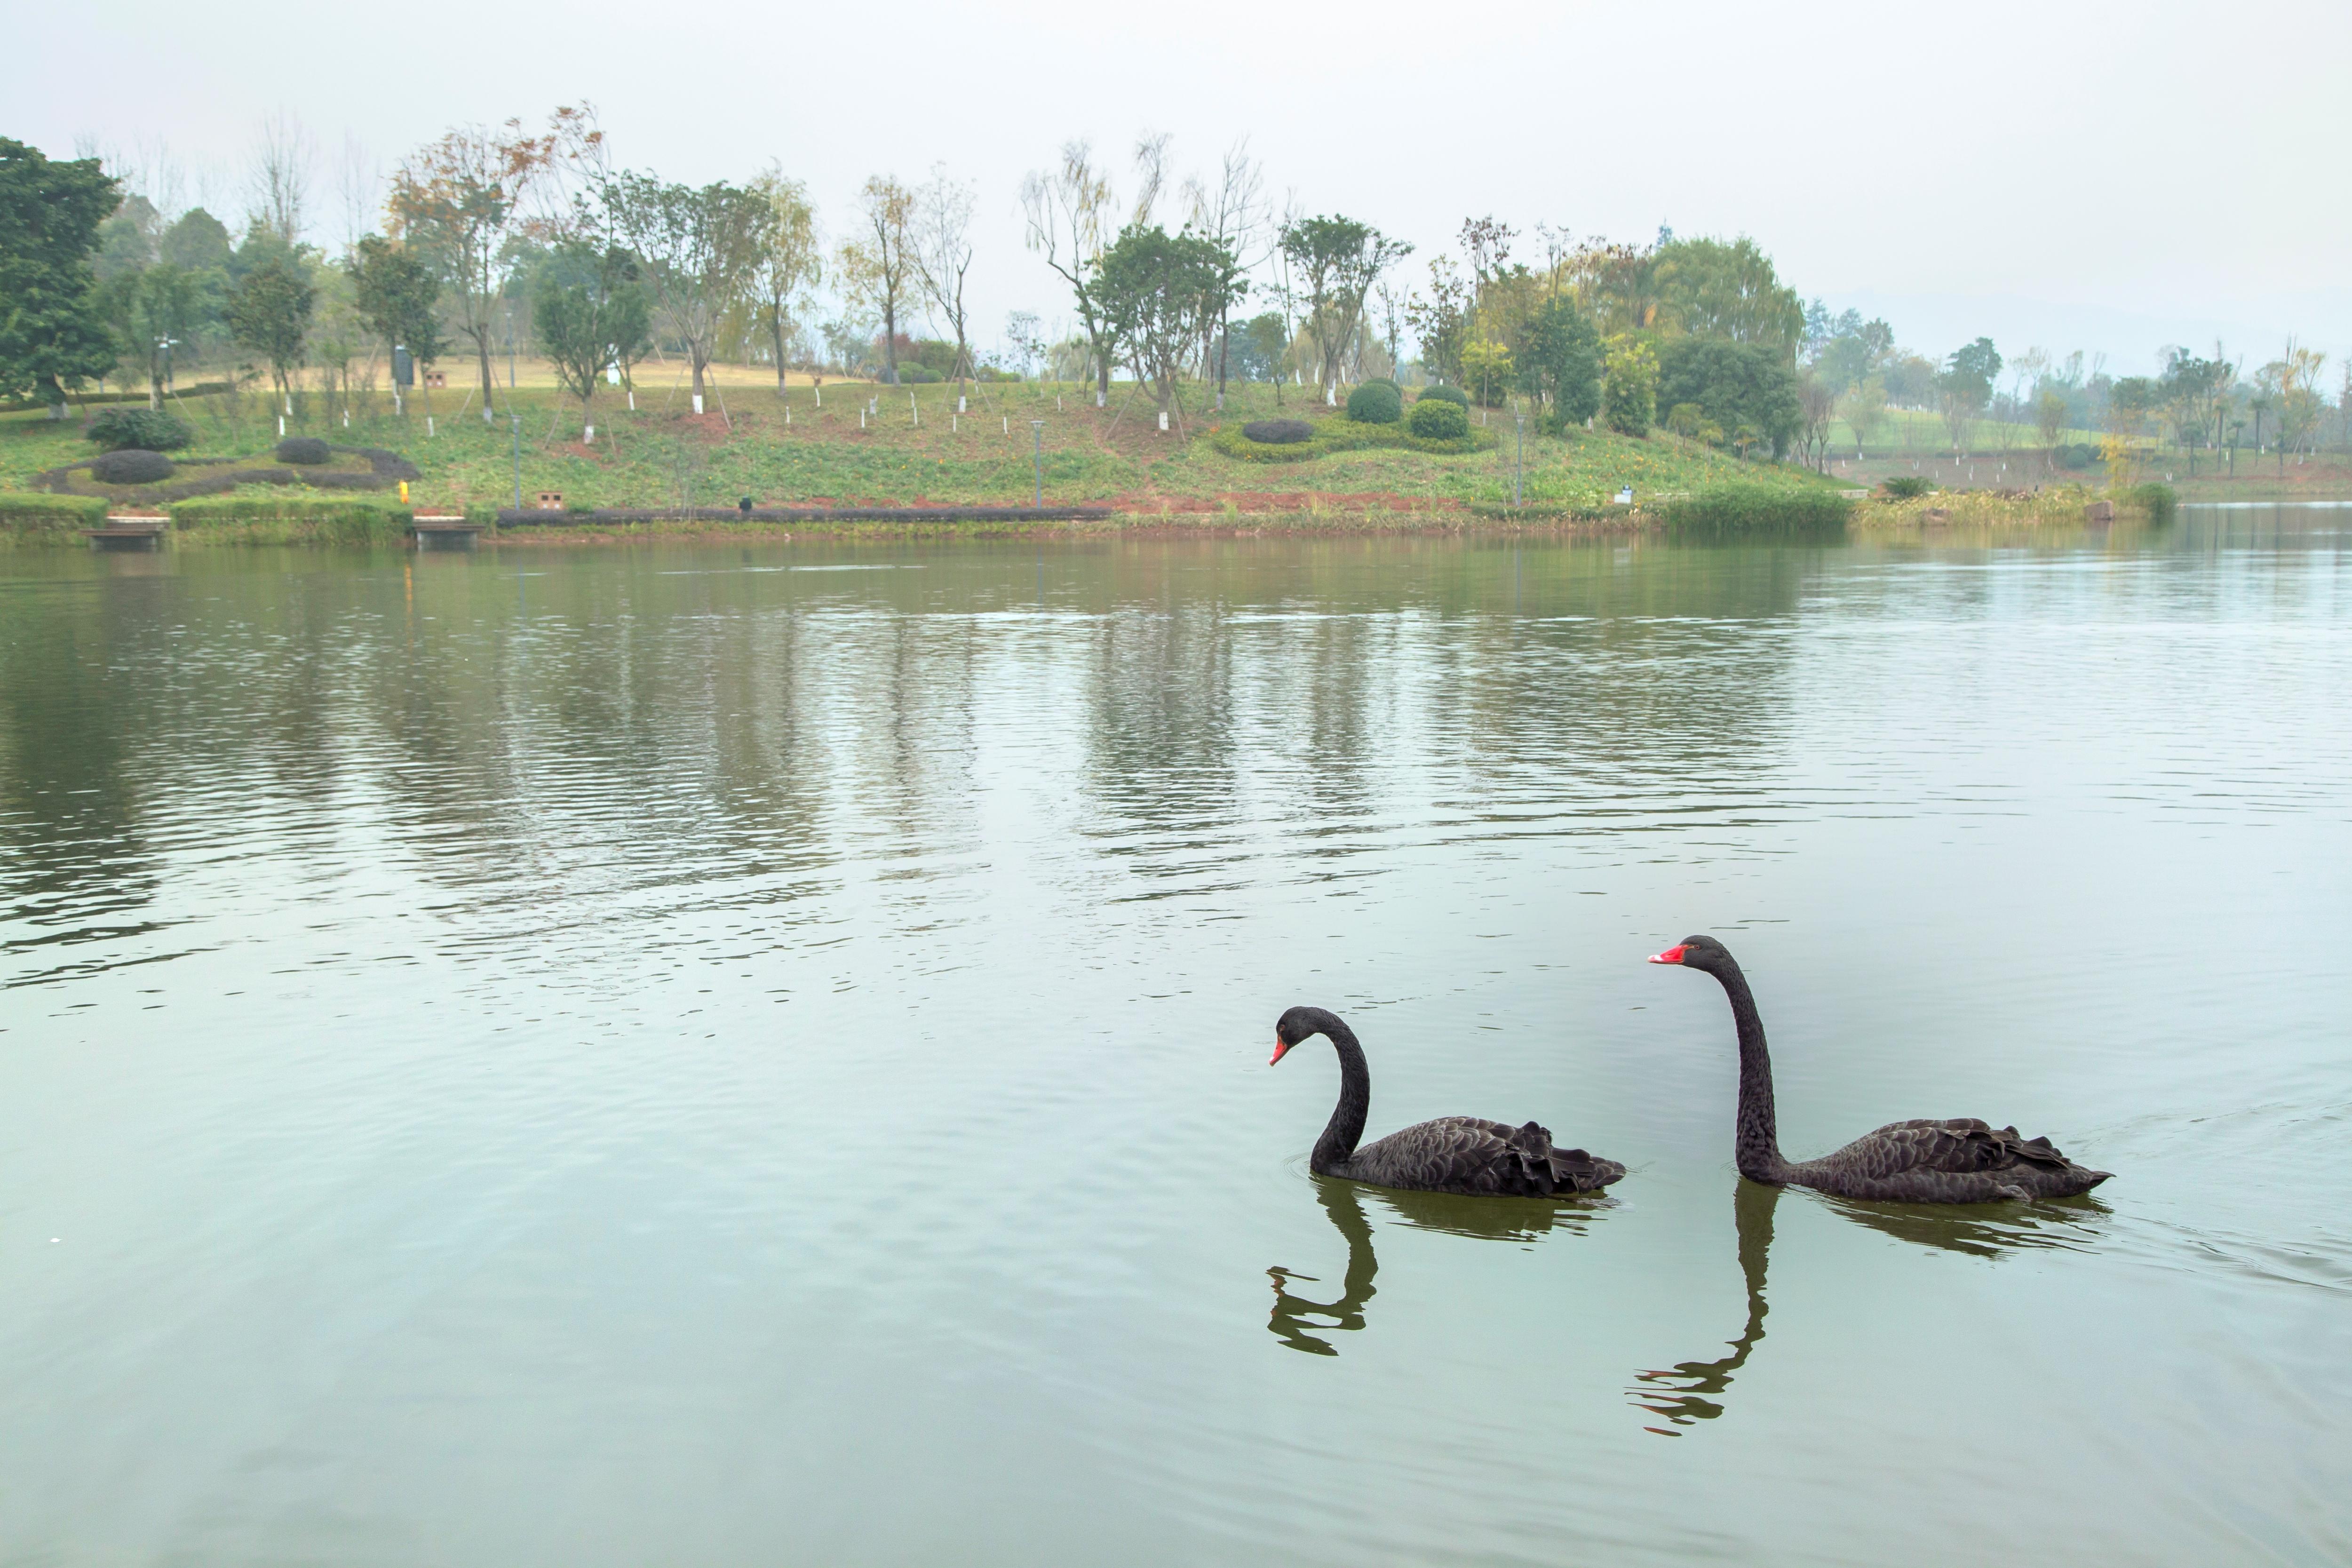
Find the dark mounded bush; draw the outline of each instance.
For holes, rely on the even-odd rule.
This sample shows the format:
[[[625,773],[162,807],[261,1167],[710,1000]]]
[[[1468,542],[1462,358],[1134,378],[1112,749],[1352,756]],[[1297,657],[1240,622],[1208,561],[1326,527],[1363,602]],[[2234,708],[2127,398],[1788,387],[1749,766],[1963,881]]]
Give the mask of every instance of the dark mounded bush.
[[[320,438],[309,437],[292,437],[280,441],[274,450],[278,461],[299,465],[321,465],[331,460],[332,453],[328,443]]]
[[[1438,384],[1423,388],[1419,395],[1419,401],[1426,402],[1433,399],[1450,403],[1465,410],[1470,406],[1470,397],[1461,389],[1453,385]]]
[[[1402,388],[1400,383],[1390,377],[1381,376],[1370,378],[1360,384],[1368,386],[1384,386],[1397,393],[1402,402]]]
[[[159,452],[136,448],[127,448],[106,452],[91,462],[90,470],[93,478],[100,483],[119,485],[152,483],[171,478],[176,468],[172,460]]]
[[[1883,489],[1888,498],[1895,500],[1916,499],[1932,492],[1934,487],[1927,479],[1918,476],[1900,476],[1884,480]]]
[[[1393,386],[1380,383],[1369,383],[1359,386],[1350,393],[1346,406],[1347,417],[1360,423],[1384,425],[1398,423],[1402,415],[1402,396]]]
[[[116,406],[104,409],[91,418],[85,431],[86,437],[109,450],[135,448],[152,453],[182,448],[191,444],[194,434],[186,422],[169,411],[127,406]]]
[[[1426,395],[1413,405],[1408,424],[1413,436],[1433,439],[1458,439],[1469,434],[1469,423],[1465,406],[1446,398],[1433,398]]]
[[[1312,437],[1313,427],[1304,420],[1277,419],[1251,422],[1244,426],[1243,434],[1250,440],[1266,445],[1288,445],[1307,442]]]
[[[2063,444],[2053,449],[2053,457],[2058,465],[2070,470],[2081,470],[2089,468],[2100,461],[2101,453],[2096,446],[2085,443]]]
[[[898,366],[898,381],[903,384],[937,384],[945,379],[940,372],[919,363],[911,364],[903,363]]]

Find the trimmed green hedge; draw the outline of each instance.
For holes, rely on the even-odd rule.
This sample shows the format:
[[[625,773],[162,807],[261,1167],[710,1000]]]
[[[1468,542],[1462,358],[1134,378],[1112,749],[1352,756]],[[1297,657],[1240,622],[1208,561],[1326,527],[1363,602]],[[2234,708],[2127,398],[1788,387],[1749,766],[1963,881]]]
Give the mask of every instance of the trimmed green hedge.
[[[1349,396],[1346,406],[1348,419],[1360,423],[1388,425],[1397,424],[1402,416],[1402,395],[1392,384],[1376,382],[1359,385]]]
[[[383,543],[402,542],[414,517],[410,510],[367,500],[264,494],[208,497],[176,502],[169,508],[175,530],[205,529],[235,532],[255,542]]]
[[[104,523],[110,504],[104,498],[46,494],[0,493],[0,530],[26,533],[100,527]]]
[[[1853,503],[1831,489],[1790,489],[1753,482],[1737,482],[1710,488],[1666,502],[1662,512],[1669,532],[1727,534],[1818,534],[1842,531],[1851,516]]]
[[[1467,436],[1471,428],[1465,408],[1449,400],[1433,398],[1415,403],[1408,424],[1412,434],[1424,439],[1442,440],[1459,439]]]
[[[1272,445],[1250,440],[1236,425],[1223,426],[1208,439],[1218,451],[1240,460],[1261,463],[1282,463],[1310,460],[1337,452],[1375,448],[1397,448],[1439,455],[1460,455],[1495,448],[1499,440],[1491,430],[1470,429],[1457,439],[1433,439],[1414,435],[1401,424],[1366,424],[1342,417],[1316,422],[1312,437],[1306,442]]]

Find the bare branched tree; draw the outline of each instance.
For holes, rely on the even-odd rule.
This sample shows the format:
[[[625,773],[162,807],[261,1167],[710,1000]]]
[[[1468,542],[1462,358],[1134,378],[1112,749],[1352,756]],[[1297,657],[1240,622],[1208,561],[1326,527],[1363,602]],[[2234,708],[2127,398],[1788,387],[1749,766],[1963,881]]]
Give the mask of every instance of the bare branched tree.
[[[858,237],[844,243],[836,256],[838,274],[854,301],[880,312],[882,320],[885,375],[888,384],[898,385],[897,357],[898,319],[912,276],[916,203],[914,194],[891,175],[869,176],[861,192]]]
[[[314,139],[299,120],[281,110],[263,121],[260,140],[252,155],[248,174],[248,210],[249,217],[289,247],[299,244],[308,225],[310,185],[315,157]]]
[[[1091,144],[1081,139],[1064,143],[1058,167],[1048,173],[1031,172],[1024,180],[1021,193],[1026,228],[1026,242],[1070,288],[1091,350],[1097,407],[1105,405],[1115,347],[1108,321],[1092,298],[1088,269],[1103,252],[1110,237],[1106,233],[1116,201],[1108,178],[1094,165]]]
[[[974,254],[970,235],[976,200],[971,187],[950,178],[942,165],[934,167],[933,178],[917,192],[911,258],[926,299],[952,331],[956,345],[955,376],[961,396],[971,367],[968,340],[969,311],[964,299],[966,278]]]
[[[1133,152],[1138,181],[1135,204],[1129,222],[1137,226],[1149,225],[1166,182],[1169,148],[1172,141],[1172,133],[1146,132],[1139,134]]]
[[[1249,156],[1246,136],[1227,149],[1213,184],[1195,176],[1184,185],[1190,227],[1225,247],[1246,274],[1264,262],[1270,245],[1262,165]],[[1212,321],[1203,323],[1204,347],[1213,330],[1217,353],[1214,374],[1218,408],[1223,407],[1229,356],[1226,351],[1231,300]]]
[[[373,217],[378,209],[383,179],[379,164],[357,135],[347,131],[335,171],[337,200],[341,223],[342,252],[346,258],[352,255],[360,238],[372,231]]]

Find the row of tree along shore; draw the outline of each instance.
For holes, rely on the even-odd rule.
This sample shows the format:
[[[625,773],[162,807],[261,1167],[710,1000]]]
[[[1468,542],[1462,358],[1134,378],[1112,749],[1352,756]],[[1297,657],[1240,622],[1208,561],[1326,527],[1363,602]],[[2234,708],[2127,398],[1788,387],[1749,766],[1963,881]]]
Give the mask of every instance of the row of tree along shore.
[[[1804,301],[1752,239],[1657,236],[1643,245],[1475,217],[1433,258],[1361,218],[1276,206],[1245,142],[1184,176],[1167,136],[1143,136],[1121,161],[1074,141],[1018,182],[1027,284],[1051,294],[1049,310],[1011,311],[985,347],[969,303],[976,264],[1005,272],[1015,259],[977,254],[978,186],[939,167],[926,181],[871,176],[830,243],[806,188],[780,168],[695,187],[619,164],[591,107],[559,108],[541,125],[461,126],[411,152],[380,182],[354,157],[340,181],[344,234],[331,253],[319,242],[314,154],[299,124],[270,121],[254,155],[241,234],[203,206],[181,204],[170,168],[100,155],[64,160],[0,139],[0,277],[16,305],[0,337],[0,395],[62,413],[70,398],[134,383],[155,406],[184,373],[214,384],[266,379],[282,399],[300,385],[345,405],[362,392],[431,387],[464,362],[467,408],[491,420],[504,398],[498,360],[544,359],[588,425],[600,395],[628,397],[647,358],[675,363],[698,412],[721,360],[788,374],[954,383],[1034,377],[1087,382],[1104,405],[1118,381],[1180,423],[1222,405],[1235,381],[1339,405],[1347,387],[1377,379],[1452,384],[1488,409],[1516,403],[1550,432],[1597,426],[1640,437],[1661,425],[1686,441],[1825,465],[1834,438],[1864,447],[1904,413],[1933,415],[1963,448],[1981,422],[2040,431],[2044,447],[2100,445],[2110,467],[2133,449],[2315,451],[2329,436],[2352,444],[2352,397],[2327,398],[2326,356],[2292,342],[2267,363],[2170,348],[2157,376],[2111,377],[2101,356],[2030,349],[2007,358],[1985,337],[1936,360],[1903,349],[1886,322]]]

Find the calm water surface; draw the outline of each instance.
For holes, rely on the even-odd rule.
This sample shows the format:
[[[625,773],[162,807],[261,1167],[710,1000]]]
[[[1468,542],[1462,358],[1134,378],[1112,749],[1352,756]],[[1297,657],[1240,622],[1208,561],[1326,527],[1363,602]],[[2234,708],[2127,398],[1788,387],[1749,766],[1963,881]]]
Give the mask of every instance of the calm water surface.
[[[2352,1554],[2352,513],[2243,510],[2017,546],[1727,547],[1386,541],[357,554],[0,555],[0,1559],[13,1563],[744,1564],[1984,1563],[2066,1549],[2102,1563],[2342,1563]],[[1784,1146],[1808,1155],[1898,1116],[1985,1114],[2120,1174],[2085,1203],[1935,1213],[1743,1187],[1730,1167],[1734,1044],[1720,990],[1640,958],[1696,930],[1723,935],[1753,975],[1778,1053]],[[1371,1056],[1374,1132],[1442,1112],[1537,1119],[1633,1170],[1598,1204],[1470,1204],[1317,1183],[1304,1163],[1338,1088],[1321,1045],[1265,1066],[1275,1016],[1302,1000],[1348,1014]]]

